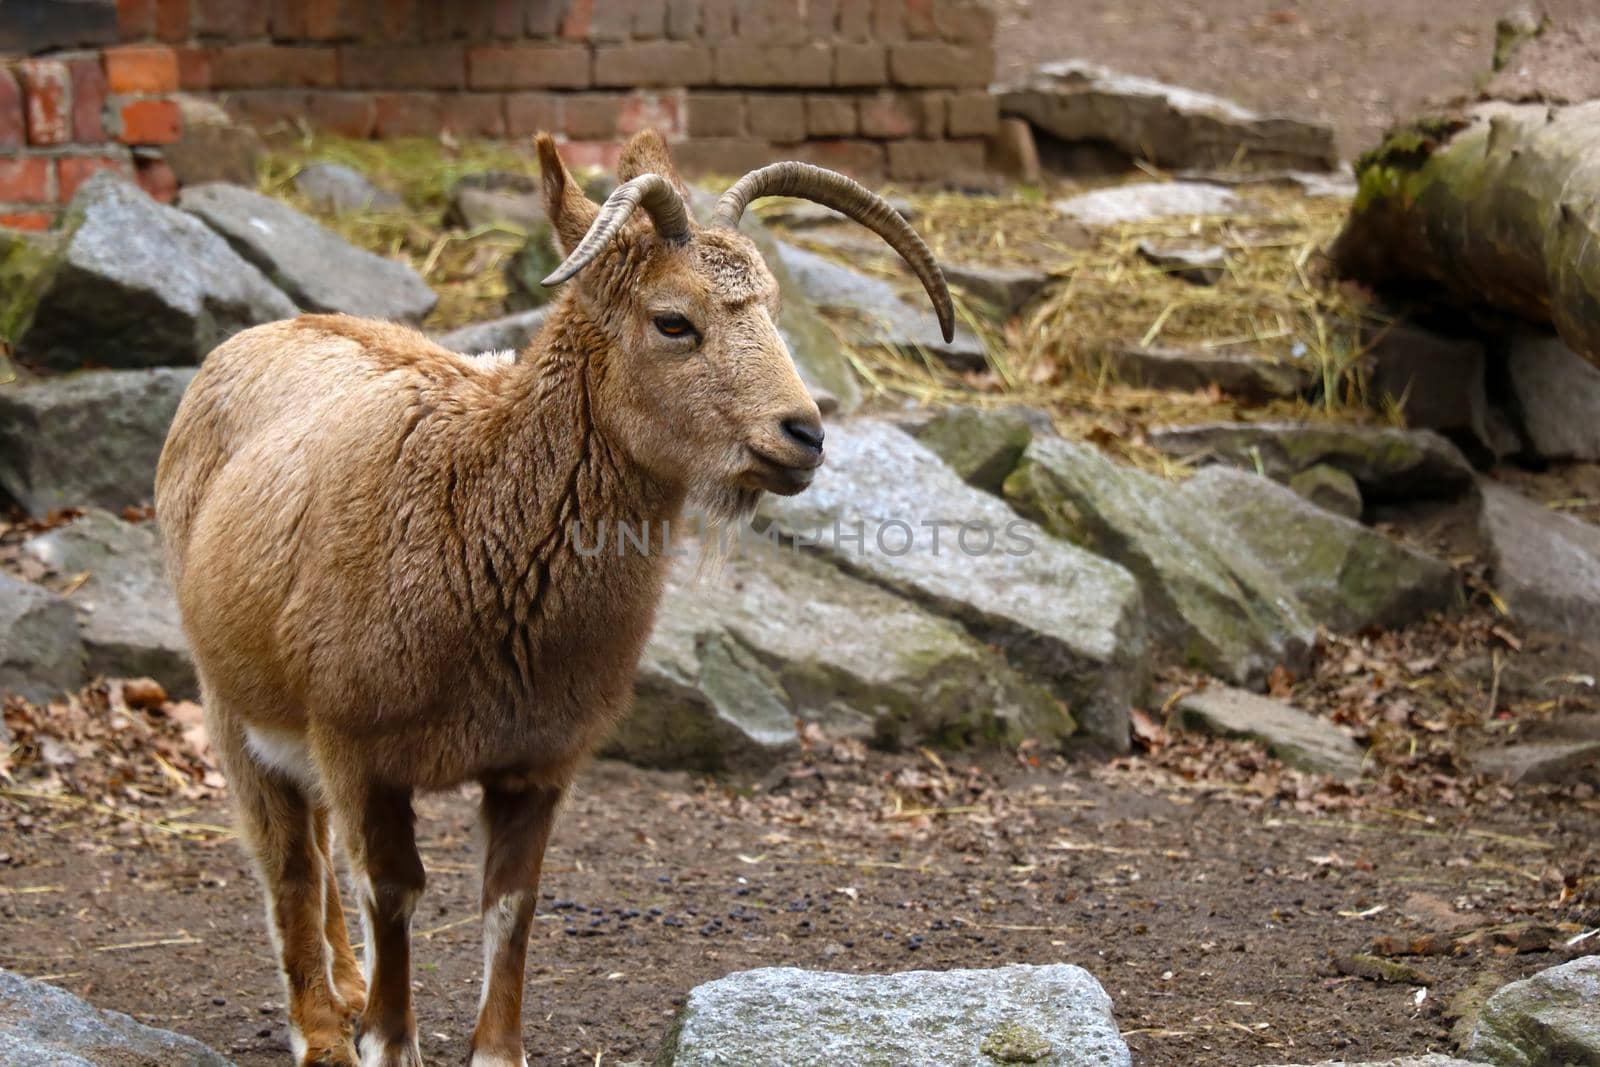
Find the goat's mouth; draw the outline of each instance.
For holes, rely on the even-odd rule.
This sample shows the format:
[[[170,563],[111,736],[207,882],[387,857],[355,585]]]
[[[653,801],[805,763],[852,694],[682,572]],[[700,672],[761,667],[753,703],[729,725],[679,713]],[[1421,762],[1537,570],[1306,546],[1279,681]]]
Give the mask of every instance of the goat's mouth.
[[[820,466],[822,459],[820,454],[813,459],[809,458],[804,465],[797,465],[781,461],[751,446],[749,451],[754,461],[752,468],[748,470],[743,481],[755,488],[785,496],[798,494],[809,486],[813,478],[816,467]]]

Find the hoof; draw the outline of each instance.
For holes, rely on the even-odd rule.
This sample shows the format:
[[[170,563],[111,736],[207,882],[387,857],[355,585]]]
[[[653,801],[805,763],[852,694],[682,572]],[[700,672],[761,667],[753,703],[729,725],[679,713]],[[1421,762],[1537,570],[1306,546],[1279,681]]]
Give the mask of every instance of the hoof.
[[[308,1048],[299,1061],[300,1067],[361,1067],[361,1062],[352,1043],[346,1039],[336,1045],[314,1048]]]

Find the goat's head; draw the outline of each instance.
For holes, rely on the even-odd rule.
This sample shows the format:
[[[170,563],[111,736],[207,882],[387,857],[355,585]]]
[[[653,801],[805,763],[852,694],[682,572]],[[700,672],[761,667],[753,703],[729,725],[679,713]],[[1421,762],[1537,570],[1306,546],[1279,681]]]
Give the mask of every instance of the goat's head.
[[[823,460],[823,431],[817,406],[801,381],[776,324],[780,296],[776,281],[753,243],[736,229],[746,205],[760,196],[783,195],[811,199],[836,209],[875,230],[908,261],[930,293],[947,340],[953,332],[953,309],[942,274],[922,240],[889,204],[842,175],[802,163],[781,163],[752,172],[722,195],[710,225],[699,226],[688,209],[689,195],[657,134],[649,130],[631,139],[620,158],[617,190],[600,206],[590,201],[567,171],[550,137],[538,137],[546,209],[565,260],[544,282],[552,286],[576,277],[574,298],[601,332],[617,364],[607,369],[607,401],[597,412],[632,453],[661,476],[686,486],[701,505],[729,517],[749,511],[763,490],[790,495],[804,489]]]

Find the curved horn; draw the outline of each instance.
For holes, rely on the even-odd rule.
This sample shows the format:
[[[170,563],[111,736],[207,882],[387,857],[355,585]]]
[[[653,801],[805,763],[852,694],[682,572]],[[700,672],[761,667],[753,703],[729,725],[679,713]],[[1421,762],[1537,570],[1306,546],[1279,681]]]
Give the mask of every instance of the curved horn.
[[[747,205],[754,200],[766,196],[786,196],[809,200],[833,208],[877,233],[908,263],[924,286],[934,306],[945,342],[954,339],[954,308],[944,277],[931,251],[917,233],[888,202],[843,174],[805,163],[789,161],[773,164],[750,172],[724,193],[715,207],[714,224],[735,229]]]
[[[619,186],[606,200],[588,231],[568,257],[540,283],[545,286],[554,286],[569,279],[598,255],[624,226],[636,209],[642,207],[650,217],[658,234],[664,239],[674,244],[686,242],[690,235],[690,223],[684,203],[669,179],[659,174],[650,173],[641,175]]]

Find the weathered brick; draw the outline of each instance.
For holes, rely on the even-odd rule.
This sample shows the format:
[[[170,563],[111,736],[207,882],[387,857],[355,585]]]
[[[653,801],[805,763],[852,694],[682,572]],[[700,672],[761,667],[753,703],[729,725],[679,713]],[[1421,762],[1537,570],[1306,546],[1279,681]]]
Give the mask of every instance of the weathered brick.
[[[915,140],[891,141],[887,146],[888,176],[896,181],[938,181],[947,183],[983,174],[985,159],[985,146],[981,140]]]
[[[95,173],[108,170],[132,177],[132,161],[125,155],[101,153],[92,155],[65,156],[57,160],[57,183],[56,196],[63,202],[70,200],[80,185]]]
[[[985,45],[959,45],[942,42],[921,41],[895,45],[889,51],[889,70],[894,84],[911,87],[982,87],[990,84],[994,71],[994,53],[992,47]]]
[[[47,203],[55,199],[52,183],[53,161],[50,157],[25,155],[0,158],[0,201],[27,203]]]
[[[630,34],[633,8],[637,0],[589,0],[591,8],[590,20],[587,39],[592,42],[614,42],[627,40]]]
[[[859,129],[859,119],[856,97],[842,95],[819,95],[813,94],[806,97],[806,126],[808,135],[812,137],[846,137],[855,135]]]
[[[223,89],[276,88],[328,88],[338,85],[339,70],[336,50],[331,47],[289,47],[266,44],[248,44],[219,48],[211,64],[211,79],[214,87]]]
[[[575,170],[599,170],[608,174],[616,171],[624,143],[616,140],[601,141],[570,141],[562,145],[561,153],[566,165]]]
[[[103,119],[107,95],[107,84],[100,56],[95,54],[73,58],[67,62],[72,85],[72,108],[74,139],[80,143],[97,143],[107,140]]]
[[[564,39],[576,41],[587,41],[589,37],[594,0],[570,0],[559,28],[559,35]]]
[[[340,46],[339,53],[341,80],[346,88],[390,88],[411,90],[463,88],[466,83],[466,51],[461,44],[423,45]]]
[[[135,175],[137,183],[151,197],[161,203],[171,203],[176,197],[178,185],[177,176],[164,159],[157,158],[139,159],[135,161]]]
[[[179,71],[176,53],[171,47],[160,45],[132,45],[108,49],[104,53],[105,74],[109,93],[118,94],[173,92],[179,88]]]
[[[859,102],[859,129],[864,136],[877,138],[903,138],[912,136],[919,128],[920,114],[915,102],[908,95],[882,91],[871,96],[863,96]]]
[[[872,11],[871,15],[872,35],[875,39],[886,42],[894,42],[904,40],[906,36],[905,14],[906,0],[871,0]],[[865,4],[867,0],[860,0]]]
[[[836,31],[840,40],[850,42],[866,42],[872,38],[872,0],[841,0],[836,14]]]
[[[631,15],[630,30],[633,38],[644,40],[658,39],[666,35],[667,0],[635,0]]]
[[[746,0],[740,7],[737,28],[737,38],[751,44],[786,45],[800,45],[810,40],[808,20],[803,12],[800,0]]]
[[[65,63],[59,60],[33,58],[20,61],[14,69],[23,92],[28,140],[33,145],[52,145],[66,143],[71,138],[70,77]]]
[[[180,46],[174,49],[178,68],[179,87],[185,91],[206,90],[212,87],[213,70],[212,65],[217,50],[207,47]]]
[[[683,87],[707,84],[711,79],[711,57],[708,48],[689,42],[656,41],[650,42],[598,46],[595,51],[594,80],[597,86],[620,87]]]
[[[568,4],[568,0],[528,0],[525,26],[527,35],[537,38],[551,38],[559,35]]]
[[[623,97],[614,93],[590,93],[570,96],[564,100],[563,113],[563,131],[570,139],[582,141],[598,141],[615,139]]]
[[[178,105],[173,100],[135,99],[121,102],[117,108],[117,139],[121,144],[136,145],[155,145],[173,143],[181,136],[181,115]]]
[[[940,35],[935,21],[934,0],[904,0],[904,11],[903,20],[906,36],[912,39],[930,39]]]
[[[833,51],[831,45],[815,43],[796,47],[719,45],[714,50],[715,80],[718,85],[750,87],[824,87],[832,83]]]
[[[997,130],[987,141],[986,163],[990,170],[1023,183],[1038,184],[1043,176],[1031,125],[1024,119],[1009,117],[1000,119]]]
[[[869,87],[882,86],[887,80],[887,53],[883,45],[868,43],[860,44],[842,43],[835,46],[833,84],[842,87],[864,86]]]
[[[776,154],[770,144],[761,140],[726,138],[706,138],[689,140],[673,148],[674,163],[682,173],[694,175],[714,175],[722,177],[736,177],[772,161]]]
[[[314,126],[338,135],[354,139],[366,139],[373,135],[376,123],[376,109],[371,94],[359,92],[317,92],[309,95],[308,116]]]
[[[503,39],[511,39],[518,38],[522,35],[525,19],[522,0],[495,0],[493,21],[491,29],[494,36]]]
[[[156,7],[155,0],[118,0],[118,21],[120,38],[125,41],[134,41],[155,34],[156,18]]]
[[[16,150],[26,143],[26,120],[23,94],[12,73],[5,66],[0,66],[0,150]]]
[[[880,180],[886,171],[884,146],[881,142],[849,139],[808,141],[789,150],[796,158],[845,173],[862,181],[869,182]]]
[[[806,134],[805,98],[797,94],[752,94],[746,100],[749,130],[753,136],[774,142],[789,143],[803,140]]]
[[[625,138],[647,129],[653,129],[669,140],[676,140],[683,132],[683,92],[634,92],[622,101],[618,114],[617,133]]]
[[[838,12],[835,0],[808,0],[806,11],[806,22],[809,40],[828,40],[834,38],[837,32]],[[847,6],[853,0],[842,0]]]
[[[745,133],[745,99],[740,93],[689,93],[686,102],[686,132],[691,137],[739,137]]]
[[[740,0],[702,0],[700,26],[701,39],[708,42],[715,43],[732,39],[735,33]]]
[[[268,0],[192,0],[192,29],[195,34],[202,37],[213,37],[235,40],[259,37],[267,34],[270,6]]]
[[[424,92],[390,92],[374,94],[375,116],[375,136],[380,138],[395,137],[429,137],[437,135],[442,125],[442,113],[439,94]]]
[[[927,91],[915,95],[914,104],[918,117],[917,136],[928,139],[937,139],[945,136],[946,116],[946,94],[936,91]]]
[[[667,36],[676,39],[695,39],[700,33],[700,7],[699,0],[667,0],[667,6],[665,28]]]
[[[556,132],[562,130],[561,109],[563,98],[559,94],[536,92],[522,92],[508,95],[505,102],[508,134],[513,137],[528,137],[540,132]]]
[[[274,38],[302,41],[332,42],[366,40],[374,26],[374,16],[393,15],[393,4],[386,3],[380,6],[355,0],[272,0],[271,23]],[[419,4],[422,10],[441,9],[454,14],[455,4]]]
[[[997,131],[999,119],[999,108],[997,98],[985,90],[973,90],[951,94],[947,101],[947,132],[952,137],[980,136],[988,137]]]
[[[186,40],[190,35],[190,7],[189,0],[156,0],[155,23],[155,34],[158,40],[171,43]]]
[[[310,110],[310,94],[304,91],[288,90],[257,90],[217,94],[216,98],[236,118],[264,128],[299,122]]]
[[[990,4],[982,0],[934,0],[934,18],[940,34],[946,40],[961,43],[988,44],[993,41],[995,30],[995,14]]]
[[[476,93],[450,93],[441,96],[441,126],[460,136],[500,139],[506,136],[506,121],[503,97],[498,94]]]
[[[583,88],[590,84],[590,55],[587,48],[568,44],[526,44],[477,46],[467,52],[468,84],[472,89]]]
[[[390,43],[400,43],[416,40],[418,23],[415,7],[415,0],[381,0],[373,14],[370,30],[379,40]]]
[[[23,211],[21,212],[0,212],[0,227],[20,230],[43,231],[49,228],[53,220],[53,214],[45,211]]]

